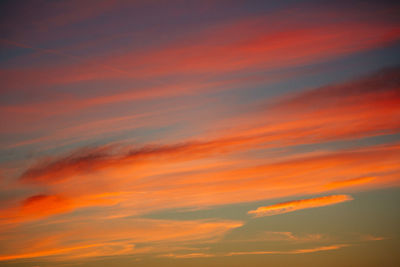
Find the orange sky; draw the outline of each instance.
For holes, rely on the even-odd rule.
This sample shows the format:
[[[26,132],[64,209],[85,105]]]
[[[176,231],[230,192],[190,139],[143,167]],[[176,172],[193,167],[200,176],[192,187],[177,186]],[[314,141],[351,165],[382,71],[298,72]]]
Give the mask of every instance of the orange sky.
[[[394,252],[400,243],[398,207],[400,178],[400,92],[399,43],[400,37],[399,4],[382,1],[340,1],[336,2],[208,1],[171,2],[145,1],[34,1],[26,0],[19,3],[4,1],[0,8],[0,123],[0,265],[9,266],[237,266],[263,266],[267,261],[273,266],[365,266],[398,266],[400,259]]]

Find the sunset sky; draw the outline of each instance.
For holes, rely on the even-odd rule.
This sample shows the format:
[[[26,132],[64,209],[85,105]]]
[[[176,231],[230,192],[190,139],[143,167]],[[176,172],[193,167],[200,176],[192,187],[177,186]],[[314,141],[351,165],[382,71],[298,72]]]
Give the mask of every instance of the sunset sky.
[[[50,1],[40,0],[24,1],[2,0],[0,8],[0,266],[17,267],[83,266],[172,266],[308,266],[400,266],[400,41],[400,3],[395,1],[240,1],[230,0],[168,1],[88,0]]]

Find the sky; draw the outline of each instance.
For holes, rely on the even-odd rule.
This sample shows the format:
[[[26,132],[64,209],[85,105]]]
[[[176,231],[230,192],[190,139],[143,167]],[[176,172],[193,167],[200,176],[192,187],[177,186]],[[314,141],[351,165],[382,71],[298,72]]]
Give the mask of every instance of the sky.
[[[0,5],[0,266],[12,267],[81,266],[342,266],[400,266],[400,187],[400,4],[395,1],[210,1],[142,1],[106,0],[4,1]]]

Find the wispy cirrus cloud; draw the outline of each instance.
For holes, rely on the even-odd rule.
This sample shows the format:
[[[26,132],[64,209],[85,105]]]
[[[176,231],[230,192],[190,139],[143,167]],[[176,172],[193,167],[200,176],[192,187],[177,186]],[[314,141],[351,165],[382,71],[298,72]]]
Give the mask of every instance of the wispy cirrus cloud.
[[[388,239],[388,237],[378,236],[373,235],[369,234],[365,235],[362,235],[361,238],[362,240],[367,241],[379,241]]]
[[[278,14],[272,17],[242,17],[237,20],[230,20],[219,25],[167,42],[143,51],[123,49],[124,53],[89,57],[66,63],[62,60],[55,60],[54,64],[39,64],[32,67],[1,69],[0,74],[4,91],[4,96],[11,99],[18,98],[14,93],[21,90],[34,91],[37,98],[1,104],[0,113],[13,122],[0,131],[10,134],[16,133],[25,139],[25,133],[39,131],[44,136],[52,130],[48,122],[49,118],[54,118],[54,123],[58,125],[57,129],[66,127],[66,120],[85,114],[90,117],[94,110],[98,111],[110,105],[115,106],[128,102],[160,101],[166,98],[181,98],[189,95],[194,96],[202,95],[212,92],[257,84],[252,76],[248,75],[249,71],[275,71],[279,69],[307,65],[386,45],[398,40],[398,26],[389,20],[376,19],[379,23],[375,24],[363,17],[349,16],[345,23],[338,23],[332,16],[331,10],[318,10],[318,12],[311,12],[310,16],[331,18],[320,21],[321,26],[311,25],[293,13],[284,14],[291,19],[286,26],[271,30],[268,25],[277,24],[282,16]],[[88,92],[82,95],[80,91],[71,90],[59,93],[50,87],[62,87],[77,83],[97,82],[107,80],[113,87],[126,89]],[[144,80],[163,80],[167,77],[175,77],[181,75],[188,77],[162,84],[142,86]],[[237,76],[238,71],[245,79],[240,81],[227,77],[233,73]],[[108,5],[102,2],[97,8]],[[280,75],[274,73],[271,80]],[[284,75],[277,80],[286,79]],[[225,78],[215,79],[218,75]],[[125,85],[131,79],[130,86]],[[67,52],[58,51],[62,54]]]
[[[1,73],[5,83],[9,87],[17,85],[50,85],[70,83],[100,79],[133,78],[146,78],[172,75],[201,74],[208,74],[223,73],[249,69],[273,69],[308,64],[367,50],[372,48],[384,46],[399,39],[398,26],[391,21],[379,20],[374,24],[365,18],[349,17],[346,21],[341,23],[329,16],[320,21],[320,25],[312,25],[302,20],[301,15],[284,13],[269,17],[246,17],[220,24],[166,43],[150,50],[126,52],[122,55],[103,55],[98,58],[86,60],[82,62],[51,66],[40,69],[18,70],[19,69],[5,70]],[[291,15],[287,25],[271,31],[267,26],[280,20],[282,15]],[[303,10],[308,15],[319,19],[324,16]],[[321,9],[317,11],[328,15],[331,11]],[[24,77],[24,83],[18,82],[17,77]],[[120,71],[110,71],[110,68],[116,69]]]
[[[347,244],[338,244],[336,245],[330,245],[304,249],[299,249],[284,251],[251,251],[233,252],[217,254],[198,253],[178,254],[171,253],[169,254],[160,255],[161,257],[178,258],[176,259],[183,258],[192,258],[215,257],[237,256],[244,255],[277,255],[281,254],[285,255],[294,254],[302,254],[318,252],[325,251],[336,250],[350,246]]]
[[[344,247],[348,247],[350,245],[346,244],[339,244],[337,245],[332,245],[303,249],[299,249],[288,251],[259,251],[239,252],[232,252],[228,254],[229,256],[242,255],[256,255],[277,254],[301,254],[318,252],[323,251],[337,250]]]
[[[0,216],[0,222],[5,224],[27,222],[45,218],[51,216],[71,212],[79,208],[99,206],[110,206],[119,203],[118,192],[111,192],[113,193],[86,195],[77,197],[65,196],[61,194],[44,194],[34,195],[26,198],[19,203],[12,205],[9,207],[1,210],[2,214]]]
[[[399,72],[397,68],[379,72],[362,79],[343,84],[320,88],[285,97],[276,101],[273,105],[267,107],[267,112],[277,115],[265,120],[265,111],[250,114],[247,118],[239,119],[236,123],[242,126],[225,131],[218,135],[201,136],[197,139],[184,140],[180,143],[160,145],[145,145],[141,148],[120,148],[118,152],[109,147],[79,150],[68,156],[47,160],[32,167],[22,174],[21,179],[27,181],[57,181],[87,172],[92,172],[106,168],[124,166],[146,159],[157,159],[181,160],[205,158],[221,154],[231,154],[262,147],[278,147],[349,139],[395,133],[399,130],[400,108],[399,82],[398,77]],[[339,103],[341,108],[337,109]]]
[[[235,139],[218,140],[206,142],[196,141],[163,146],[155,145],[149,145],[141,148],[128,150],[121,153],[113,153],[113,148],[109,146],[101,147],[93,149],[87,149],[79,150],[66,157],[50,161],[46,161],[28,170],[21,175],[20,180],[28,182],[38,182],[49,183],[61,181],[75,175],[95,172],[105,168],[124,166],[131,164],[139,164],[144,161],[149,160],[161,160],[165,159],[183,161],[193,159],[200,158],[213,153],[223,153],[228,150],[230,146],[240,145],[240,140]]]
[[[358,79],[339,84],[335,84],[319,88],[308,90],[295,94],[291,93],[273,100],[260,112],[259,110],[241,118],[238,124],[243,134],[257,136],[283,144],[313,143],[357,138],[397,133],[399,130],[398,123],[400,119],[400,96],[399,92],[400,82],[398,78],[399,67],[379,71]],[[265,116],[269,115],[268,120]]]
[[[255,217],[269,216],[348,202],[353,198],[343,192],[400,186],[400,145],[395,139],[400,132],[400,68],[395,63],[387,54],[397,50],[400,37],[398,14],[399,6],[376,3],[299,3],[268,3],[257,1],[250,5],[243,3],[205,2],[178,4],[174,3],[130,2],[118,1],[82,2],[78,1],[13,4],[8,2],[3,6],[14,8],[0,16],[0,81],[0,146],[7,148],[0,155],[1,174],[0,211],[0,261],[66,260],[71,261],[103,256],[140,255],[181,259],[223,257],[238,255],[289,255],[338,250],[356,242],[382,239],[379,229],[364,229],[373,236],[356,234],[356,241],[330,235],[316,227],[317,234],[307,234],[294,227],[253,228],[257,223],[244,211],[231,215],[244,220],[229,220],[229,205],[286,198],[294,200],[258,208],[248,212]],[[148,219],[169,217],[184,216],[179,219]]]
[[[320,234],[314,234],[298,235],[291,232],[286,232],[278,231],[280,232],[274,231],[265,231],[261,236],[261,238],[270,241],[285,241],[304,242],[317,241],[321,240],[325,237],[324,236]]]
[[[320,207],[332,205],[352,200],[354,199],[348,195],[330,195],[332,196],[327,196],[315,198],[298,200],[290,201],[276,204],[257,208],[256,210],[252,210],[247,213],[252,214],[256,217],[270,216],[275,215],[282,214],[299,210]]]
[[[360,185],[367,184],[371,182],[377,178],[375,177],[358,177],[360,178],[356,178],[345,180],[333,182],[326,184],[325,187],[329,189],[337,189],[347,187],[351,187]]]
[[[399,145],[393,144],[359,149],[314,154],[314,153],[254,164],[226,159],[222,162],[220,156],[214,159],[198,157],[211,154],[201,154],[190,155],[188,148],[181,148],[177,150],[149,150],[140,152],[130,164],[120,164],[101,161],[87,166],[76,161],[76,169],[71,170],[68,164],[53,171],[47,168],[40,169],[46,174],[25,180],[24,184],[29,187],[33,183],[37,189],[45,188],[54,194],[66,197],[72,203],[70,211],[84,207],[91,207],[112,205],[119,203],[108,216],[124,217],[163,209],[183,207],[203,207],[247,201],[252,201],[298,195],[321,194],[338,188],[326,187],[331,183],[345,182],[339,188],[351,187],[356,190],[358,186],[347,181],[353,179],[359,179],[360,175],[367,177],[373,174],[376,179],[367,185],[373,188],[398,185]],[[346,200],[346,197],[318,202],[299,204],[303,208],[308,205],[328,204],[332,201]],[[364,187],[367,183],[357,183]],[[60,214],[55,209],[54,214]]]
[[[179,254],[169,253],[171,254],[167,254],[159,255],[159,257],[175,258],[178,259],[195,258],[205,258],[213,257],[217,256],[213,254],[201,253],[193,253],[183,254]]]
[[[2,210],[0,220],[3,223],[14,223],[22,221],[30,221],[30,220],[44,217],[57,214],[68,212],[75,208],[69,199],[62,196],[56,195],[49,195],[41,194],[39,195],[35,195],[28,197],[21,202],[17,205],[11,206]]]
[[[55,248],[47,250],[39,251],[28,253],[14,254],[4,255],[0,255],[0,261],[6,261],[24,259],[30,259],[48,257],[52,257],[56,256],[64,260],[67,259],[85,258],[87,257],[124,255],[129,253],[131,254],[135,253],[134,249],[134,245],[130,244],[125,244],[122,242],[117,242],[113,243],[102,243],[60,248]]]
[[[135,243],[159,243],[175,244],[191,242],[215,242],[228,232],[244,224],[238,221],[216,220],[199,220],[185,221],[163,220],[141,219],[135,218],[122,220],[118,219],[104,220],[93,220],[90,222],[77,222],[71,225],[57,224],[63,231],[60,232],[52,230],[40,232],[40,234],[26,240],[30,245],[28,250],[14,239],[17,237],[23,237],[23,232],[14,231],[13,236],[3,236],[9,240],[9,248],[0,254],[0,261],[14,260],[19,259],[29,259],[43,257],[56,257],[64,260],[91,257],[147,253],[152,251],[152,247],[135,248]],[[98,235],[98,231],[102,231],[103,235]]]

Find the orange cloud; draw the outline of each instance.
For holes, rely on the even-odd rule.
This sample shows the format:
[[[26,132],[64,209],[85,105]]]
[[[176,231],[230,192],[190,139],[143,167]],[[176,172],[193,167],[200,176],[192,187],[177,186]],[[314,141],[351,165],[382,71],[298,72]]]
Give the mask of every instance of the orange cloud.
[[[235,129],[230,129],[233,135],[237,134],[251,136],[258,139],[258,143],[267,142],[274,142],[275,146],[279,145],[283,146],[287,145],[306,144],[349,139],[397,133],[399,129],[400,111],[400,96],[399,92],[400,84],[397,78],[400,73],[400,68],[383,70],[359,79],[340,84],[328,86],[294,94],[289,94],[269,102],[264,110],[251,113],[237,120],[233,119],[230,124],[241,125]]]
[[[53,229],[41,232],[37,237],[29,242],[33,243],[28,247],[18,244],[16,239],[25,233],[16,231],[13,236],[10,236],[8,241],[13,253],[8,253],[4,252],[0,254],[0,261],[19,259],[55,256],[62,259],[71,259],[101,256],[121,255],[143,253],[147,253],[149,248],[135,249],[135,243],[145,243],[152,242],[172,244],[183,243],[198,241],[214,242],[218,240],[229,231],[235,228],[242,226],[243,222],[233,221],[200,221],[186,221],[158,220],[134,218],[121,220],[116,219],[108,220],[93,220],[70,224],[59,224],[61,234],[55,234]],[[42,242],[52,236],[58,237],[50,242]]]
[[[53,160],[44,161],[29,169],[22,174],[20,179],[27,182],[52,183],[64,180],[72,176],[95,172],[106,168],[126,166],[132,164],[138,164],[146,160],[155,160],[184,161],[194,159],[202,158],[211,154],[216,154],[225,153],[244,143],[252,142],[247,138],[232,138],[228,139],[222,139],[207,141],[191,141],[168,145],[149,145],[141,148],[129,150],[125,149],[114,154],[115,150],[113,146],[108,146],[91,149],[87,148],[76,151],[66,157]]]
[[[49,160],[28,169],[20,178],[25,181],[48,182],[60,181],[71,176],[99,170],[111,167],[118,167],[146,159],[162,158],[167,160],[206,158],[214,155],[239,152],[259,147],[272,147],[314,143],[363,137],[394,133],[399,130],[398,123],[400,119],[400,103],[399,84],[397,78],[400,72],[397,68],[382,71],[355,81],[316,89],[277,99],[274,104],[267,106],[267,110],[270,114],[270,119],[265,119],[265,112],[251,113],[243,120],[231,122],[242,126],[231,129],[228,133],[224,131],[218,136],[200,137],[196,139],[185,140],[180,143],[161,145],[146,145],[141,148],[130,150],[126,148],[117,153],[107,147],[101,148],[79,150],[64,158]]]
[[[259,251],[239,252],[232,252],[228,254],[226,255],[228,256],[241,255],[255,255],[276,254],[298,254],[311,253],[323,251],[336,250],[345,247],[350,246],[346,244],[337,244],[339,245],[335,245],[323,246],[314,248],[306,249],[300,249],[288,251]]]
[[[388,239],[387,237],[377,236],[372,235],[368,234],[369,235],[363,235],[361,236],[361,240],[368,241],[379,241]]]
[[[29,253],[16,254],[6,255],[0,255],[0,261],[5,261],[19,259],[35,258],[42,257],[57,255],[61,255],[73,252],[79,250],[84,250],[90,248],[103,247],[106,245],[113,245],[112,243],[110,244],[93,244],[81,246],[71,247],[67,247],[42,251],[35,252]],[[108,254],[104,254],[101,256],[105,256]]]
[[[348,187],[356,186],[368,183],[369,183],[377,178],[375,177],[359,177],[361,178],[357,178],[340,181],[332,182],[325,185],[326,188],[329,189],[334,189]]]
[[[218,254],[200,253],[177,254],[172,253],[168,254],[160,255],[160,257],[177,258],[192,258],[215,257],[233,256],[244,255],[267,255],[290,254],[302,254],[318,252],[323,251],[337,250],[344,247],[348,247],[348,244],[336,244],[338,245],[333,245],[317,247],[308,249],[300,249],[285,251],[252,251],[238,252],[222,253]]]
[[[281,214],[291,212],[298,210],[313,208],[327,206],[349,201],[354,199],[350,196],[346,195],[330,195],[332,196],[327,196],[309,199],[305,199],[286,202],[258,208],[256,210],[252,210],[247,213],[254,214],[255,217],[269,216]]]
[[[52,195],[36,195],[26,199],[23,203],[21,207],[21,213],[25,216],[36,216],[40,217],[41,216],[50,214],[61,213],[72,209],[72,206],[69,200],[60,196]]]
[[[202,208],[210,206],[299,195],[319,194],[334,189],[351,186],[355,188],[369,183],[374,187],[399,185],[400,147],[397,143],[371,147],[285,156],[274,154],[269,158],[258,159],[237,157],[240,153],[269,148],[306,144],[393,133],[398,131],[399,99],[397,77],[399,69],[392,69],[355,81],[329,87],[321,88],[277,99],[264,110],[234,120],[240,127],[174,143],[159,145],[150,144],[137,148],[133,148],[117,145],[80,149],[64,156],[47,158],[25,170],[19,178],[26,187],[32,183],[50,194],[25,198],[19,206],[6,209],[1,217],[3,221],[14,223],[31,221],[70,212],[80,208],[115,205],[111,211],[104,209],[99,212],[102,219],[123,219],[131,216],[164,209],[188,207]],[[85,235],[75,229],[72,235],[82,235],[86,241],[65,253],[61,251],[73,247],[61,244],[41,247],[31,252],[40,255],[76,255],[80,257],[102,253],[102,246],[83,248],[78,247],[94,244],[103,244],[132,234],[126,229],[117,233],[107,227],[102,230],[105,234],[104,240],[98,240],[86,225]],[[263,207],[249,213],[258,216],[274,215],[302,209],[331,205],[351,200],[346,194],[327,197],[294,201]],[[207,228],[217,232],[226,232],[229,227],[211,225],[196,228],[196,234],[189,230],[182,236],[165,234],[163,225],[153,224],[151,232],[142,230],[143,236],[131,236],[133,240],[141,242],[157,242],[161,240],[178,241],[215,236]],[[131,253],[131,247],[120,244],[118,249],[106,253]],[[28,257],[24,250],[17,253],[4,254],[4,257]],[[266,111],[276,115],[265,118]],[[182,232],[176,227],[170,233]],[[158,232],[160,239],[154,239]]]
[[[93,94],[84,98],[71,94],[67,96],[54,94],[50,101],[30,102],[24,104],[4,105],[0,106],[0,113],[5,114],[7,118],[12,118],[13,123],[1,131],[25,133],[29,130],[41,130],[40,123],[45,125],[49,117],[70,117],[79,114],[87,114],[88,110],[129,101],[143,101],[168,97],[178,97],[229,88],[236,88],[239,84],[243,87],[243,81],[224,79],[216,81],[212,79],[204,79],[203,75],[208,74],[213,77],[234,72],[254,70],[273,70],[318,62],[385,45],[399,39],[398,26],[380,19],[375,25],[369,21],[357,21],[356,17],[342,24],[338,24],[337,21],[325,22],[318,26],[313,26],[295,19],[288,22],[288,26],[272,30],[268,26],[279,20],[282,16],[276,15],[271,23],[271,17],[247,18],[229,23],[225,23],[169,43],[144,51],[131,51],[118,56],[112,55],[65,64],[40,68],[36,66],[30,69],[6,69],[0,71],[3,87],[12,92],[15,86],[26,87],[65,84],[70,84],[74,82],[87,81],[153,78],[188,74],[195,76],[187,81],[171,83],[158,86],[139,86],[120,92],[103,95]],[[332,11],[319,10],[319,14],[330,13]]]
[[[20,203],[16,206],[12,206],[2,210],[0,218],[4,221],[13,223],[23,221],[28,221],[57,214],[68,212],[76,208],[72,201],[68,198],[64,197],[60,195],[48,195],[42,194],[32,196],[25,199]]]
[[[119,3],[104,1],[92,9],[92,4],[84,5],[76,12],[34,19],[29,33],[24,30],[21,38],[0,39],[2,45],[19,47],[7,60],[13,61],[16,54],[21,56],[8,68],[0,68],[0,94],[6,98],[0,106],[1,118],[8,123],[0,131],[14,159],[14,150],[25,144],[36,144],[40,155],[49,153],[47,157],[27,167],[31,162],[24,149],[16,150],[15,157],[22,158],[21,162],[9,162],[10,170],[0,176],[3,191],[11,191],[1,198],[0,226],[2,251],[0,261],[42,257],[78,258],[145,253],[155,244],[164,244],[166,257],[179,258],[267,254],[297,254],[338,249],[347,245],[335,245],[293,250],[236,252],[216,254],[201,252],[182,254],[171,253],[176,243],[215,242],[231,230],[241,226],[243,222],[223,220],[180,221],[143,219],[138,216],[167,209],[200,209],[213,206],[285,197],[319,195],[335,189],[349,187],[359,190],[367,185],[374,188],[400,185],[400,143],[358,148],[317,151],[305,154],[299,145],[311,145],[400,133],[400,68],[387,69],[359,79],[278,97],[245,114],[237,115],[242,109],[235,112],[231,119],[221,119],[234,109],[219,94],[221,90],[242,89],[260,82],[280,81],[290,75],[298,75],[312,68],[320,70],[315,64],[392,44],[400,39],[399,25],[395,19],[399,8],[372,10],[360,15],[358,9],[345,12],[323,8],[284,12],[275,11],[264,17],[221,18],[210,27],[171,36],[152,45],[134,35],[147,48],[127,47],[124,42],[109,54],[85,53],[95,43],[91,37],[85,45],[68,38],[72,46],[88,45],[84,51],[70,52],[86,58],[68,55],[69,46],[53,36],[49,37],[61,50],[39,48],[28,40],[30,34],[70,24],[76,24],[103,13]],[[303,209],[332,205],[352,200],[349,195],[333,195],[275,204],[248,212],[256,217],[275,215]],[[64,154],[65,145],[79,146],[81,141],[100,143],[137,128],[126,136],[134,138],[135,146],[120,144],[77,149]],[[317,241],[321,236],[298,236],[288,232],[268,232],[264,237],[277,240]],[[45,56],[20,68],[16,67],[27,49]],[[201,107],[212,118],[203,119],[194,107],[200,107],[203,102],[218,100],[211,110]],[[175,127],[164,135],[163,127],[188,121],[188,131]],[[55,151],[42,144],[47,141],[53,141]],[[142,140],[159,140],[157,145]],[[66,5],[75,11],[76,3]],[[74,34],[61,31],[67,38]],[[140,250],[142,243],[152,244]],[[247,102],[242,107],[255,106]]]
[[[322,239],[324,237],[320,234],[309,234],[302,236],[296,235],[291,232],[285,232],[267,231],[262,234],[260,240],[277,241],[296,241],[300,242],[309,241],[317,241]]]
[[[121,55],[107,55],[97,58],[67,65],[55,66],[39,69],[3,71],[4,83],[9,87],[18,85],[18,77],[24,77],[24,85],[62,84],[76,82],[101,79],[159,77],[170,75],[185,74],[223,73],[241,70],[256,69],[269,70],[275,68],[289,67],[317,62],[344,55],[386,45],[391,42],[399,39],[399,27],[389,21],[381,20],[373,22],[357,18],[353,18],[341,23],[337,21],[321,21],[320,25],[310,25],[291,14],[286,27],[280,27],[275,30],[271,30],[267,26],[275,23],[282,18],[282,14],[268,17],[246,17],[230,23],[222,23],[209,29],[205,29],[194,34],[188,34],[181,39],[162,44],[156,48],[139,51],[131,51]],[[318,16],[312,13],[307,15],[314,17],[319,17],[321,13],[329,15],[330,11],[321,9]]]
[[[192,258],[203,258],[214,257],[217,255],[205,253],[195,253],[181,254],[177,254],[171,253],[169,254],[160,255],[159,257],[175,258],[179,259]]]
[[[3,209],[0,218],[4,223],[14,223],[31,221],[51,216],[70,212],[76,209],[89,206],[109,206],[117,204],[120,201],[118,196],[122,193],[114,192],[110,192],[108,193],[96,194],[90,195],[90,194],[78,196],[73,198],[55,194],[51,195],[47,194],[34,195],[23,200],[16,205]]]
[[[45,165],[25,182],[35,182],[38,187],[44,185],[56,195],[68,196],[74,209],[89,206],[104,206],[118,204],[108,216],[120,217],[141,214],[156,210],[183,207],[202,207],[246,201],[253,201],[299,195],[319,194],[335,189],[330,184],[344,186],[352,186],[356,189],[365,184],[366,180],[357,180],[361,177],[376,177],[375,182],[369,185],[375,188],[398,185],[400,154],[399,144],[369,147],[360,149],[298,155],[270,160],[256,160],[252,161],[228,159],[225,155],[231,150],[222,151],[221,147],[194,143],[175,147],[155,147],[124,154],[127,158],[119,161],[118,157],[110,156],[103,157],[92,154],[94,161],[85,166],[85,160],[89,158],[83,155],[79,158],[69,157],[57,164]],[[52,166],[62,166],[56,168],[54,174],[60,174],[61,180],[52,174]],[[71,171],[71,162],[77,166]],[[130,156],[131,164],[127,160]],[[109,148],[105,149],[107,155]]]

